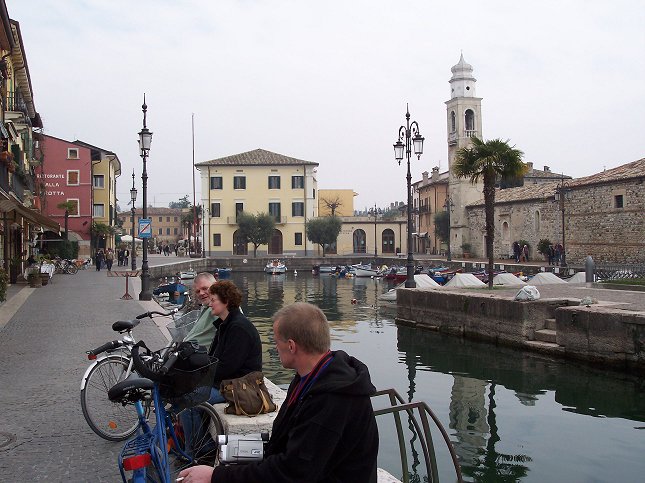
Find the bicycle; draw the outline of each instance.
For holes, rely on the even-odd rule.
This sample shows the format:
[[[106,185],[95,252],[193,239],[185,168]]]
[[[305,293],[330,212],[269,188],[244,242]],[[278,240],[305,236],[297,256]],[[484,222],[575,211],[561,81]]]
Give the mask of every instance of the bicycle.
[[[75,274],[78,272],[78,268],[74,262],[68,259],[64,259],[56,258],[53,262],[55,266],[55,274],[61,274],[65,273],[68,274]]]
[[[223,434],[222,425],[213,407],[205,402],[209,397],[217,361],[204,351],[200,353],[195,342],[174,343],[166,352],[151,352],[140,341],[131,349],[132,360],[137,373],[145,377],[132,374],[125,380],[118,383],[107,392],[111,401],[125,404],[134,403],[139,421],[139,434],[125,444],[118,458],[119,469],[123,482],[143,483],[147,482],[170,483],[183,468],[199,463],[213,462],[217,452],[214,435]],[[182,411],[192,407],[198,408],[202,414],[199,423],[191,429],[192,438],[183,438],[183,429],[177,422]],[[152,428],[148,422],[144,404],[149,390],[152,395],[152,401],[155,417],[155,424]],[[126,471],[132,471],[132,480],[126,478]],[[171,464],[171,456],[176,457]]]
[[[112,330],[124,335],[121,339],[109,342],[95,349],[86,351],[88,360],[94,361],[86,370],[82,378],[80,396],[83,415],[90,429],[100,437],[109,441],[124,441],[135,433],[139,425],[134,408],[108,402],[107,394],[110,388],[119,382],[125,380],[133,371],[131,351],[136,343],[133,332],[142,319],[158,316],[172,316],[173,322],[168,328],[175,342],[181,341],[197,318],[199,311],[192,311],[177,318],[177,314],[184,307],[165,312],[152,311],[139,315],[132,321],[118,321],[112,324]]]

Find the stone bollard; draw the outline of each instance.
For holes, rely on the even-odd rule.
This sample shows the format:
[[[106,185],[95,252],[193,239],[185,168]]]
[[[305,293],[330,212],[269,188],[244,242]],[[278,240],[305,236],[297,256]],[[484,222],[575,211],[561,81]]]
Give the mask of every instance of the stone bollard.
[[[595,274],[594,276],[595,268],[595,262],[594,262],[592,257],[591,256],[587,256],[585,260],[585,280],[587,284],[592,284],[595,280]]]

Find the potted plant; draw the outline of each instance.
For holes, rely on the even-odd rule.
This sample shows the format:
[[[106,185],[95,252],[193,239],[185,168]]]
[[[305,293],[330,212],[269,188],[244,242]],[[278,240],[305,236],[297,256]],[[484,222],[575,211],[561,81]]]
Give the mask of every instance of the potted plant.
[[[9,280],[9,277],[7,273],[4,269],[0,268],[0,302],[4,302],[6,299],[7,288]]]
[[[466,258],[470,258],[471,254],[471,249],[472,247],[470,243],[463,243],[461,246],[461,247],[463,251],[463,257]]]
[[[49,273],[45,272],[44,274],[42,271],[42,265],[45,263],[51,263],[51,259],[50,258],[46,256],[40,255],[38,258],[38,269],[40,274],[42,285],[45,286],[49,283],[50,277]]]
[[[31,288],[40,287],[42,284],[42,280],[40,276],[40,269],[39,265],[34,267],[29,267],[27,270],[27,280]]]
[[[537,248],[538,252],[542,254],[546,260],[544,261],[548,261],[549,255],[549,249],[552,244],[549,239],[540,239],[538,243]]]

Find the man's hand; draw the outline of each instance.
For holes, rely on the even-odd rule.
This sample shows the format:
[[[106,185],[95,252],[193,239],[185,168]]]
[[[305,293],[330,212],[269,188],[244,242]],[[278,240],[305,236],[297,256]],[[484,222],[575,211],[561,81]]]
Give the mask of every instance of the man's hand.
[[[179,473],[179,477],[183,478],[182,483],[210,483],[211,481],[213,471],[213,467],[204,465],[187,468]]]

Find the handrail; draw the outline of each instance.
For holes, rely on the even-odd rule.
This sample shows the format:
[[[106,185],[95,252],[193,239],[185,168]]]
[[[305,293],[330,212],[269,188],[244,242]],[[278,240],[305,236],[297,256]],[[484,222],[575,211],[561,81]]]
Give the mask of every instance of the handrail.
[[[429,477],[431,482],[439,482],[436,458],[428,418],[428,414],[441,433],[450,454],[457,477],[457,482],[463,482],[461,470],[455,450],[444,427],[429,406],[424,401],[406,403],[394,388],[377,391],[372,397],[388,395],[391,406],[383,409],[374,410],[375,416],[392,413],[394,415],[403,472],[403,483],[409,483],[409,478],[407,464],[407,452],[405,446],[399,413],[403,411],[407,413],[419,436],[426,465],[430,473]],[[415,408],[418,412],[421,423],[421,427],[415,416]]]

